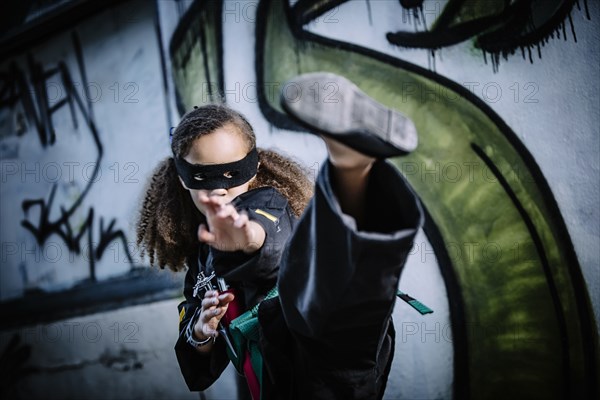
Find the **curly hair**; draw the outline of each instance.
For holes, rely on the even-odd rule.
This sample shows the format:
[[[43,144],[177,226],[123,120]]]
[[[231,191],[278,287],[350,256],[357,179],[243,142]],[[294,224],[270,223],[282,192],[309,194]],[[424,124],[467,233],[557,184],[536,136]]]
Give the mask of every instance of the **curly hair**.
[[[196,232],[200,223],[204,221],[204,217],[195,206],[188,192],[180,183],[173,156],[169,157],[159,163],[147,184],[137,223],[137,244],[140,248],[142,257],[147,254],[151,265],[158,265],[161,269],[167,266],[175,272],[185,267],[186,259],[197,251],[198,241]],[[273,187],[279,191],[287,198],[292,211],[297,217],[301,214],[312,196],[312,185],[303,168],[296,162],[272,150],[258,149],[260,165],[256,177],[250,184],[250,189],[268,186]],[[238,128],[247,144],[249,150],[255,146],[256,140],[252,127],[241,114],[224,105],[208,105],[195,109],[184,116],[172,135],[171,148],[175,157],[184,157],[190,150],[194,141],[203,135],[209,134],[229,123]]]

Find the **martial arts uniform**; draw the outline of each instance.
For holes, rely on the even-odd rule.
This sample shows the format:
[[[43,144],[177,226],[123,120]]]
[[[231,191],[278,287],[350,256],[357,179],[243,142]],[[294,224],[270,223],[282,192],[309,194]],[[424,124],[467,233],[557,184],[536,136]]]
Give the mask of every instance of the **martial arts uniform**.
[[[223,277],[230,282],[239,268],[244,268],[244,282],[253,275],[251,293],[245,295],[246,306],[250,307],[266,293],[278,274],[279,297],[263,301],[259,307],[260,345],[265,367],[262,390],[264,399],[382,399],[392,362],[395,334],[391,318],[401,271],[423,218],[418,199],[405,180],[392,165],[385,161],[377,161],[370,172],[366,203],[366,223],[358,232],[353,218],[343,214],[331,186],[328,162],[319,173],[313,198],[295,226],[287,205],[283,209],[271,208],[270,215],[277,217],[279,228],[257,219],[265,228],[267,235],[265,245],[257,253],[237,267],[233,258],[243,256],[233,253],[213,252],[213,268],[220,274],[219,262],[228,263],[230,270],[223,266]],[[186,280],[185,301],[179,306],[186,309],[180,328],[181,334],[176,346],[177,357],[190,390],[202,390],[215,381],[228,363],[223,340],[218,339],[210,355],[198,354],[185,340],[182,329],[186,327],[186,315],[191,315],[201,301],[190,297],[197,271],[192,263]],[[282,238],[292,231],[282,255],[276,245],[269,249],[270,241],[282,242],[274,237]],[[246,200],[243,194],[237,208],[244,208],[251,195]],[[267,264],[258,266],[261,258],[267,260]],[[251,213],[251,219],[259,218]],[[279,268],[272,263],[277,260]]]

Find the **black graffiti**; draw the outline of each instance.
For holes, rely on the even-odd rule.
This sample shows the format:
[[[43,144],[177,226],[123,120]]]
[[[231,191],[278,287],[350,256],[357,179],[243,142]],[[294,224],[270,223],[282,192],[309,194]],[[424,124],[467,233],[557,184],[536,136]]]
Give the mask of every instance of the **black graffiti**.
[[[29,77],[34,90],[30,91],[26,73],[12,61],[7,72],[0,72],[0,108],[9,108],[13,111],[19,103],[25,112],[23,120],[35,127],[42,147],[56,143],[56,132],[52,119],[52,115],[68,105],[74,128],[79,129],[76,110],[80,112],[91,135],[97,151],[95,166],[92,174],[82,192],[69,207],[60,206],[60,216],[53,221],[49,220],[57,186],[53,185],[47,202],[43,199],[27,199],[22,202],[22,207],[25,217],[21,223],[23,227],[33,234],[38,244],[43,245],[51,235],[56,234],[64,241],[69,250],[79,255],[82,250],[80,243],[86,234],[90,252],[89,263],[91,280],[96,281],[95,262],[101,258],[109,243],[119,238],[123,243],[128,261],[134,264],[128,248],[125,233],[121,230],[113,230],[116,222],[113,218],[105,229],[103,217],[99,221],[99,241],[94,243],[93,234],[95,212],[93,208],[89,208],[84,224],[75,232],[71,223],[71,218],[81,205],[98,176],[103,155],[103,148],[93,114],[89,93],[86,92],[87,104],[83,101],[74,84],[71,73],[63,61],[58,62],[56,66],[46,68],[30,54],[27,58]],[[54,79],[58,76],[67,95],[55,104],[50,105],[46,88],[49,79]],[[78,37],[75,32],[72,37],[80,76],[85,82],[86,76],[82,48]],[[28,220],[28,213],[34,207],[39,207],[39,220],[37,226]],[[25,128],[16,134],[24,134]]]
[[[423,0],[400,0],[403,16],[413,20],[415,27],[422,26],[422,30],[414,32],[405,31],[389,32],[385,35],[389,43],[405,48],[421,48],[431,50],[429,63],[435,70],[435,51],[473,38],[476,47],[482,50],[485,62],[491,61],[494,71],[497,71],[501,58],[505,59],[519,51],[524,59],[534,62],[533,51],[537,49],[538,59],[542,57],[541,48],[552,38],[568,40],[567,23],[570,27],[570,34],[576,43],[577,39],[571,13],[575,5],[581,11],[579,0],[553,0],[541,6],[535,0],[525,0],[500,4],[496,7],[474,6],[475,3],[462,0],[452,0],[445,4],[442,11],[439,3],[434,3],[436,10],[427,10]],[[302,27],[329,10],[349,0],[324,0],[316,3],[306,0],[300,0],[290,7],[290,19],[292,31],[300,37],[306,36]],[[591,19],[587,0],[583,0],[587,20]],[[430,30],[427,29],[426,17],[433,14],[433,19]],[[369,21],[372,26],[372,18],[368,1]]]
[[[96,276],[95,261],[101,259],[109,243],[119,238],[125,249],[125,253],[129,263],[133,264],[133,260],[128,248],[126,236],[122,230],[113,230],[116,220],[112,219],[106,228],[104,228],[104,219],[100,216],[99,227],[99,237],[98,241],[94,241],[94,236],[93,231],[95,210],[90,208],[83,224],[76,233],[74,231],[70,221],[70,214],[61,207],[61,215],[56,221],[50,221],[49,217],[52,207],[57,186],[54,184],[51,190],[47,205],[43,199],[29,200],[23,201],[22,206],[24,212],[27,217],[29,209],[34,206],[40,206],[40,215],[38,225],[34,226],[31,222],[26,219],[22,221],[22,226],[33,234],[38,244],[42,245],[53,234],[57,234],[65,243],[70,252],[80,255],[82,251],[81,242],[85,235],[87,239],[87,249],[89,249],[89,258],[90,280],[96,281]]]
[[[19,102],[23,108],[24,114],[19,114],[19,120],[26,122],[35,127],[41,144],[45,147],[54,144],[56,135],[52,120],[52,115],[65,105],[69,105],[74,125],[77,126],[76,113],[75,115],[72,92],[68,91],[66,97],[52,107],[49,102],[46,87],[47,80],[59,75],[64,85],[68,79],[66,67],[61,63],[57,67],[44,70],[42,66],[29,55],[28,60],[28,70],[34,90],[34,95],[30,91],[25,72],[18,67],[16,63],[11,62],[7,72],[0,72],[0,108],[14,108]],[[27,128],[20,123],[17,134],[22,135]]]
[[[571,13],[575,3],[579,9],[579,2],[575,0],[557,0],[545,7],[541,7],[532,0],[505,3],[501,9],[485,8],[471,9],[472,3],[454,0],[448,3],[437,17],[432,29],[418,32],[408,32],[404,31],[390,32],[386,35],[388,42],[398,46],[410,48],[422,48],[434,50],[460,43],[471,38],[475,38],[475,46],[483,51],[484,59],[487,63],[488,55],[496,71],[501,57],[505,59],[520,50],[523,57],[533,62],[532,50],[536,47],[538,56],[541,60],[541,48],[550,39],[555,37],[567,39],[566,23],[568,21],[573,39],[577,41]],[[408,4],[414,2],[400,1],[404,7],[416,6],[420,9],[419,13],[414,12],[415,18],[424,17],[422,5]],[[586,0],[584,2],[587,19],[591,19]]]

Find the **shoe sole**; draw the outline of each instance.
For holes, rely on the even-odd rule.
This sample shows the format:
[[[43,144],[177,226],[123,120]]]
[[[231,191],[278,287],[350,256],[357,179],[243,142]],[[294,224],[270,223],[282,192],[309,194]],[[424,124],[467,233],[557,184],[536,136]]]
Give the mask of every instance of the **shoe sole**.
[[[367,95],[352,82],[341,76],[331,73],[317,72],[300,75],[289,81],[285,84],[281,93],[281,103],[284,109],[303,122],[333,137],[346,135],[355,132],[368,132],[403,152],[408,153],[416,149],[418,142],[417,130],[413,122],[404,115],[383,105]]]

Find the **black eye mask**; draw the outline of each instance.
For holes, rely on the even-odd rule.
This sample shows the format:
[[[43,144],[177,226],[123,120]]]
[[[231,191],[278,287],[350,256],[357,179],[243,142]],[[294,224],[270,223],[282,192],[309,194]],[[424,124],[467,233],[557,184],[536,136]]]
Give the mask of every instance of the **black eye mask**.
[[[191,164],[182,158],[175,157],[176,168],[179,175],[189,189],[200,189],[209,190],[221,188],[227,189],[241,185],[247,182],[257,173],[258,163],[258,153],[255,146],[242,160],[224,164],[210,164],[206,165],[196,164]]]

